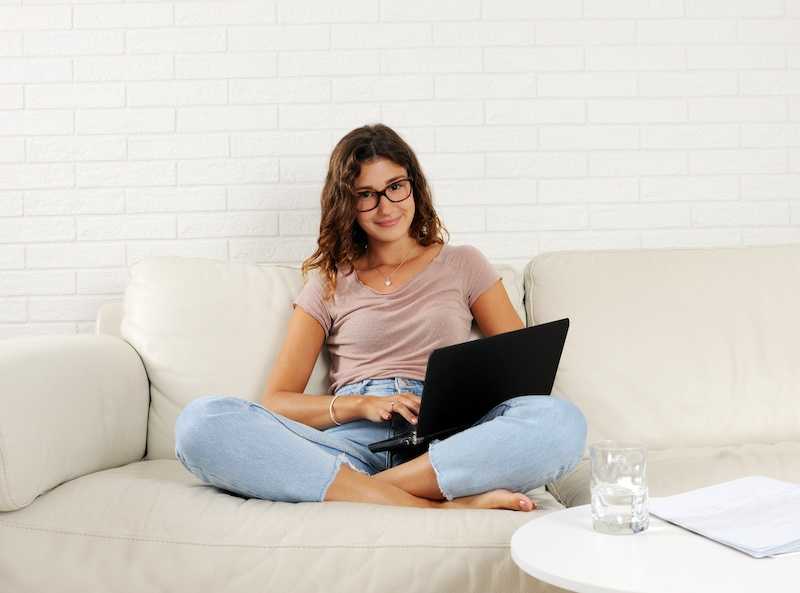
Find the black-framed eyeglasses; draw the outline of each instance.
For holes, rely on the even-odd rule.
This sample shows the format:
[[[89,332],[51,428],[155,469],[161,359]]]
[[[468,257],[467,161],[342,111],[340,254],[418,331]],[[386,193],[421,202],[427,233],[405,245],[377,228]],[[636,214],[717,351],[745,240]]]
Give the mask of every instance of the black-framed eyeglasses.
[[[403,178],[392,182],[381,191],[367,190],[363,190],[356,192],[356,207],[358,211],[363,212],[369,211],[375,209],[379,204],[381,196],[385,196],[391,202],[399,202],[408,198],[411,194],[412,186],[412,182],[410,178]]]

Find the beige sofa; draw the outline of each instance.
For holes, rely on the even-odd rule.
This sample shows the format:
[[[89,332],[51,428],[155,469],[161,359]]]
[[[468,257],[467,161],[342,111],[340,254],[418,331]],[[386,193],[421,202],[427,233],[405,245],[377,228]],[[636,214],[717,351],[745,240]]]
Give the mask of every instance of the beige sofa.
[[[509,540],[515,528],[564,507],[588,503],[588,459],[561,481],[532,491],[538,511],[420,509],[346,502],[288,503],[238,497],[200,482],[175,459],[173,425],[180,410],[196,396],[220,393],[257,401],[303,280],[297,267],[235,263],[195,258],[151,257],[133,265],[123,304],[102,308],[94,336],[44,336],[0,341],[0,591],[27,592],[260,591],[549,592],[560,591],[521,572],[510,559]],[[589,426],[588,444],[603,438],[639,439],[650,447],[650,495],[666,495],[754,473],[800,482],[800,312],[796,304],[800,280],[800,245],[743,248],[581,251],[540,254],[522,270],[497,265],[514,306],[529,325],[569,317],[570,329],[552,396],[573,400],[585,413]],[[323,350],[305,392],[327,393],[328,354]]]

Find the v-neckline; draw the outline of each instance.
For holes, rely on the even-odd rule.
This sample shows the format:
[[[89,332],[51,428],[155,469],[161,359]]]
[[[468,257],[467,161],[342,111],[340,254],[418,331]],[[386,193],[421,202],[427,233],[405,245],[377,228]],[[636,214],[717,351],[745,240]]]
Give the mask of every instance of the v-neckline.
[[[440,258],[447,245],[443,243],[438,253],[434,257],[423,269],[418,272],[398,288],[396,290],[386,293],[379,292],[362,282],[358,276],[358,272],[354,268],[353,272],[357,283],[374,294],[380,296],[391,296],[403,290],[407,286],[413,282],[431,268],[434,263]]]

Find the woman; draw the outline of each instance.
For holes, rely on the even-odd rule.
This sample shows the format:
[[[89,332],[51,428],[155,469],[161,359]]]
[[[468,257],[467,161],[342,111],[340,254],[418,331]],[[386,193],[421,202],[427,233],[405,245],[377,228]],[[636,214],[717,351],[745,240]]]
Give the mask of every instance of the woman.
[[[176,421],[176,455],[191,472],[210,484],[247,496],[292,502],[342,500],[437,508],[496,508],[529,511],[537,507],[524,492],[555,480],[575,468],[584,450],[587,425],[581,410],[565,400],[533,394],[511,398],[493,408],[474,425],[443,440],[434,439],[423,454],[372,453],[367,445],[407,430],[419,411],[427,359],[432,349],[468,340],[473,317],[485,337],[525,327],[511,304],[498,273],[478,249],[468,245],[450,246],[440,237],[443,226],[433,208],[429,187],[414,152],[392,129],[380,124],[356,128],[341,139],[333,151],[322,194],[320,232],[317,251],[303,263],[302,272],[309,279],[295,300],[285,341],[267,380],[261,404],[227,396],[204,396],[188,404]],[[302,394],[325,342],[331,357],[331,395]],[[458,394],[452,394],[453,405],[458,405]]]

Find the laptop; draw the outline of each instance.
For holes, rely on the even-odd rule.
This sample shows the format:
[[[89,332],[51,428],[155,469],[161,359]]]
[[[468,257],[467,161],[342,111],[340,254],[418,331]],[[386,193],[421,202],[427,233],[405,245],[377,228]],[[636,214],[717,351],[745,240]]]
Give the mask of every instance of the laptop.
[[[368,445],[371,451],[414,452],[424,453],[433,439],[442,440],[473,425],[500,402],[521,395],[550,395],[569,328],[569,318],[559,320],[435,349],[429,356],[417,424],[412,424],[399,414],[392,414],[392,427],[400,429],[400,434]]]

